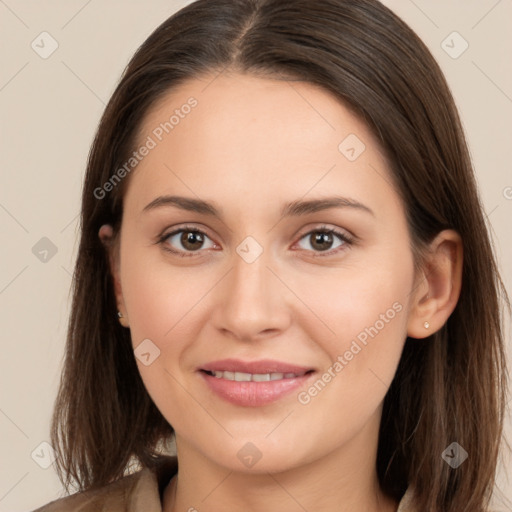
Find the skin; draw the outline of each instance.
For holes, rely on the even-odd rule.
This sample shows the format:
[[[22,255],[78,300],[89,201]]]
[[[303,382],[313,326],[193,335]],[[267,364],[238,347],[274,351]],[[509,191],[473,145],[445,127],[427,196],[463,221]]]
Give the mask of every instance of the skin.
[[[157,346],[161,354],[147,367],[137,359],[138,369],[153,401],[175,430],[180,473],[165,489],[164,512],[237,510],[252,511],[396,511],[398,503],[385,495],[379,486],[375,467],[383,400],[395,373],[406,337],[425,338],[440,328],[454,309],[460,292],[462,253],[460,237],[449,229],[437,235],[423,270],[415,275],[405,212],[390,177],[388,164],[370,130],[332,95],[311,83],[282,81],[234,73],[191,80],[172,90],[146,114],[141,130],[140,143],[192,95],[199,104],[143,159],[129,178],[119,243],[109,256],[122,324],[130,329],[134,349],[146,338]],[[309,403],[302,405],[294,392],[276,402],[262,407],[242,407],[226,402],[210,391],[196,370],[203,363],[230,357],[246,360],[275,359],[316,369],[315,382],[368,326],[372,326],[397,302],[402,308]],[[279,212],[285,203],[337,195],[359,201],[374,212],[344,206],[284,219]],[[224,213],[221,219],[167,205],[143,213],[145,205],[166,193],[211,201]],[[186,224],[205,232],[207,236],[191,248],[180,243],[180,233],[158,245],[157,238]],[[348,134],[355,134],[367,147],[355,161],[349,161],[337,147]],[[247,263],[235,250],[248,235],[254,238],[264,251],[253,263]],[[323,252],[313,237],[325,225],[355,238],[351,245],[334,235]],[[261,460],[247,468],[236,455],[250,441],[261,452]],[[106,244],[112,235],[111,227],[105,224],[98,234]],[[183,258],[165,251],[164,246],[185,253],[193,256]]]

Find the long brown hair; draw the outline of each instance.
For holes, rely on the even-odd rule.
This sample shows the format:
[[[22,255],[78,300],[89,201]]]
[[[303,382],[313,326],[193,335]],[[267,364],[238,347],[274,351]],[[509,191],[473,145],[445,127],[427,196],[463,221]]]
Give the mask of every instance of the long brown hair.
[[[508,385],[502,319],[509,302],[500,278],[461,123],[451,93],[436,61],[415,33],[385,6],[374,0],[199,0],[183,8],[158,27],[134,54],[104,112],[89,157],[82,197],[80,244],[74,274],[73,298],[62,378],[52,421],[51,440],[57,454],[57,472],[67,490],[74,479],[80,491],[101,486],[124,475],[131,464],[152,468],[162,459],[162,445],[174,432],[147,394],[137,368],[128,330],[119,325],[106,252],[97,234],[101,224],[110,223],[118,234],[128,177],[105,194],[97,192],[131,156],[144,115],[157,100],[181,83],[207,73],[219,73],[226,69],[278,78],[294,79],[316,84],[333,93],[364,120],[377,137],[388,158],[395,183],[405,205],[415,261],[435,235],[447,227],[460,233],[464,248],[463,281],[459,303],[443,328],[423,341],[407,339],[399,365],[384,402],[377,459],[377,473],[383,490],[399,501],[408,485],[415,486],[417,510],[445,512],[484,511],[493,490],[499,456]],[[440,455],[454,441],[468,451],[470,461],[453,470]]]

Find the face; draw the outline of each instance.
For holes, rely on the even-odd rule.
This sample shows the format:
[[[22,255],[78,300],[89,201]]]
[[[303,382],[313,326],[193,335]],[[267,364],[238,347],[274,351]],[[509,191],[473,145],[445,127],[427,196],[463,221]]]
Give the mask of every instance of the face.
[[[411,293],[414,287],[413,261],[404,208],[392,183],[387,162],[368,128],[328,92],[308,83],[279,81],[238,74],[224,74],[186,82],[172,91],[146,115],[140,134],[138,164],[131,175],[124,202],[118,264],[115,269],[119,307],[128,321],[140,373],[152,400],[176,431],[178,448],[236,471],[278,471],[299,466],[336,453],[356,453],[356,448],[376,445],[382,402],[395,373],[407,333]]]

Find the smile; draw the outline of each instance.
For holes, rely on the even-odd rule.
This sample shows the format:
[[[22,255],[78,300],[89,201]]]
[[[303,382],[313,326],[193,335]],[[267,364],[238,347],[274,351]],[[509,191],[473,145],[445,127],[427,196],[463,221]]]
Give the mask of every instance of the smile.
[[[267,405],[282,399],[305,384],[316,373],[314,369],[273,360],[245,361],[233,359],[227,359],[206,364],[197,370],[210,391],[216,396],[234,405],[248,407],[254,407]]]
[[[303,376],[306,372],[300,374],[292,373],[281,373],[277,372],[273,373],[254,374],[241,372],[221,371],[214,371],[210,373],[217,378],[222,378],[227,380],[241,382],[247,382],[251,381],[256,382],[262,382],[294,378]]]

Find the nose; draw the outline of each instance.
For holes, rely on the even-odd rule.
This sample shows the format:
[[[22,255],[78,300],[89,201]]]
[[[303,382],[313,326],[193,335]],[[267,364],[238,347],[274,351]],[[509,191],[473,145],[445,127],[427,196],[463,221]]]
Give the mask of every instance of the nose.
[[[272,269],[269,252],[264,251],[255,261],[249,262],[235,252],[232,267],[217,288],[216,305],[213,317],[214,324],[222,333],[240,341],[253,341],[275,336],[287,329],[291,320],[291,305],[289,301],[293,295],[288,289],[276,271]]]

